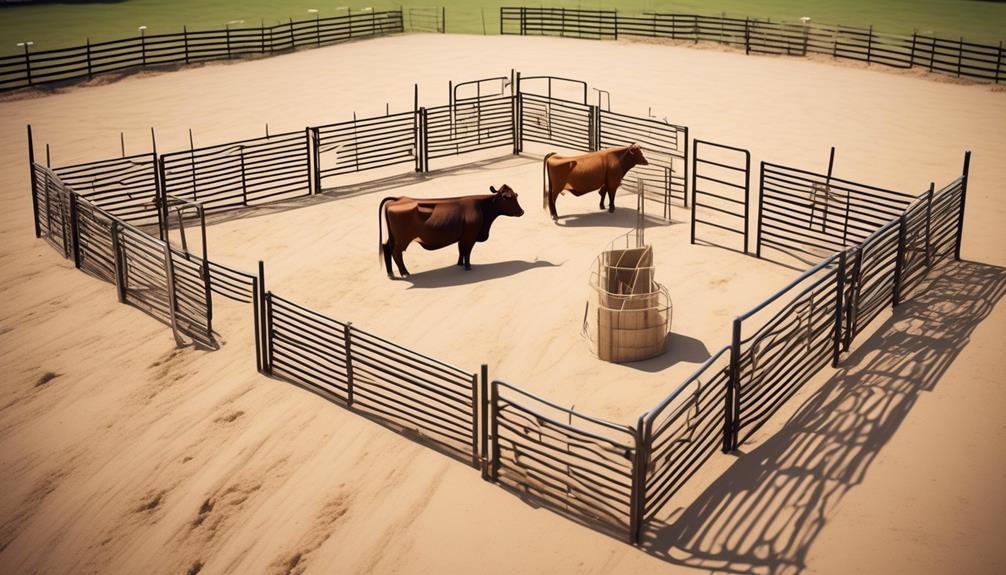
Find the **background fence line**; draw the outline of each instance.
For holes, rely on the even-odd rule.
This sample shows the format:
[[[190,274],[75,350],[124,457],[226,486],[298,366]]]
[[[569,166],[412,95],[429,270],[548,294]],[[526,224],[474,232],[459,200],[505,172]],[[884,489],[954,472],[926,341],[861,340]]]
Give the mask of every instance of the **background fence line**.
[[[616,39],[622,36],[638,36],[697,42],[714,42],[745,50],[745,53],[803,56],[817,54],[904,69],[921,68],[931,72],[998,84],[1006,78],[1006,66],[1003,45],[980,44],[959,39],[943,39],[916,33],[909,36],[875,32],[872,27],[860,28],[811,22],[791,23],[745,18],[655,12],[632,15],[603,10],[527,7],[500,7],[500,33],[599,39]]]
[[[315,47],[358,39],[404,32],[402,10],[385,11],[371,11],[288,22],[270,26],[231,28],[201,31],[188,31],[186,27],[179,33],[145,35],[142,31],[140,36],[67,48],[31,52],[26,45],[24,54],[0,57],[0,91],[92,78],[94,75],[160,66],[232,59],[238,57],[282,53],[301,47]]]

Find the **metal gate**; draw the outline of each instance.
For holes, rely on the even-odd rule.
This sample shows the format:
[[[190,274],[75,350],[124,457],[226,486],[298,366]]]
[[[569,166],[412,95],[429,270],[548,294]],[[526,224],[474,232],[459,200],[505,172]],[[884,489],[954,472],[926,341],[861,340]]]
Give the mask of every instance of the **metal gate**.
[[[747,253],[749,224],[750,154],[748,150],[695,139],[693,146],[692,165],[692,198],[691,243],[696,244],[698,223],[733,234],[742,235],[741,251]],[[704,243],[720,245],[714,242],[703,239]]]

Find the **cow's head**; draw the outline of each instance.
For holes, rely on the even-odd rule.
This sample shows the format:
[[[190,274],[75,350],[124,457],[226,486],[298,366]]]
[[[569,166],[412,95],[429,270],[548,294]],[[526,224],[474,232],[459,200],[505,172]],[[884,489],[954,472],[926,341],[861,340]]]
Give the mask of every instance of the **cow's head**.
[[[648,162],[643,155],[641,147],[637,144],[633,143],[629,147],[627,151],[629,157],[632,161],[633,165],[648,165]]]
[[[500,214],[509,216],[518,217],[522,216],[524,212],[518,202],[517,195],[508,185],[504,184],[498,191],[494,186],[490,186],[490,191],[494,194],[493,201],[494,205]]]

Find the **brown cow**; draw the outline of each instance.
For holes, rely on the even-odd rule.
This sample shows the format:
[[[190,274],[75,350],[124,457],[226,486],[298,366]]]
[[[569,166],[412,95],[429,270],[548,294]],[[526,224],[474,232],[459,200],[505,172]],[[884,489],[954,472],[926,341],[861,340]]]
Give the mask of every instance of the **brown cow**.
[[[407,277],[409,273],[405,266],[402,254],[414,239],[426,250],[436,250],[455,243],[459,244],[459,258],[457,264],[470,271],[470,254],[475,243],[487,241],[493,221],[500,215],[519,217],[525,213],[518,202],[516,193],[506,184],[498,190],[490,186],[492,194],[451,198],[419,199],[404,197],[387,197],[381,201],[379,209],[379,242],[383,241],[382,219],[387,221],[389,232],[388,242],[379,243],[389,278],[394,278],[391,262],[393,256],[402,277]]]
[[[553,220],[558,218],[555,202],[559,194],[568,191],[575,196],[580,196],[595,190],[600,192],[600,209],[604,209],[605,193],[609,198],[609,212],[614,212],[614,196],[625,174],[636,165],[648,165],[638,144],[626,146],[610,148],[572,157],[561,157],[551,153],[545,156],[543,163],[546,181],[545,198]]]

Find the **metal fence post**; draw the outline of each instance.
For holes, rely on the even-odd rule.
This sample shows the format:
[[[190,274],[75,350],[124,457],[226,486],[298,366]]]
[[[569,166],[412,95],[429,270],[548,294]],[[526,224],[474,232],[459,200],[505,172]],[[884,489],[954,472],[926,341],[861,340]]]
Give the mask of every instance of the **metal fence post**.
[[[39,217],[39,210],[37,192],[37,177],[35,169],[35,160],[32,131],[32,127],[29,123],[27,126],[28,142],[28,153],[32,203],[34,219],[35,238],[41,237],[41,233]]]
[[[264,298],[265,314],[264,312],[265,348],[264,368],[267,375],[272,375],[272,344],[273,334],[272,311],[272,296],[271,292],[266,292]]]
[[[311,138],[312,152],[311,156],[313,161],[314,179],[314,194],[318,194],[322,193],[321,180],[320,153],[320,133],[318,127],[310,128],[311,133]]]
[[[856,333],[856,329],[858,320],[858,306],[861,286],[862,260],[862,250],[858,247],[854,247],[854,258],[852,274],[851,287],[849,294],[849,299],[846,303],[847,311],[845,322],[846,327],[843,345],[843,350],[848,351],[851,345],[852,340]]]
[[[498,426],[499,397],[498,382],[493,380],[491,384],[491,404],[489,412],[490,422],[491,451],[489,480],[493,482],[497,482],[500,463],[499,437]]]
[[[892,306],[898,306],[902,301],[902,288],[904,269],[904,260],[906,253],[906,217],[903,212],[899,217],[898,229],[897,248],[895,256],[895,270]]]
[[[931,223],[932,203],[935,187],[935,183],[931,182],[930,186],[927,192],[926,203],[925,225],[924,240],[924,264],[927,269],[931,266],[931,239],[930,235]]]
[[[92,67],[91,48],[89,36],[86,40],[86,58],[88,79],[92,78]]]
[[[259,260],[258,265],[257,290],[259,297],[257,302],[260,321],[260,331],[259,335],[261,343],[261,371],[266,374],[271,374],[271,369],[268,360],[269,335],[268,328],[269,319],[266,314],[266,308],[265,301],[267,294],[265,287],[265,281],[264,262]]]
[[[124,254],[122,248],[120,234],[121,224],[117,221],[113,221],[110,230],[111,234],[116,290],[119,303],[126,303],[127,298]]]
[[[869,30],[867,52],[867,61],[868,67],[872,62],[872,55],[873,33],[872,31],[874,26],[870,25]]]
[[[255,338],[256,366],[256,371],[260,373],[264,372],[262,360],[262,320],[260,315],[261,305],[261,295],[259,291],[259,284],[257,280],[251,284],[252,292],[253,322]]]
[[[725,396],[724,405],[723,452],[728,452],[737,448],[737,431],[735,417],[736,404],[739,403],[740,353],[741,321],[739,317],[733,320],[728,383]]]
[[[843,250],[839,256],[839,263],[836,278],[836,303],[833,346],[832,368],[836,368],[839,362],[843,339],[842,328],[842,320],[844,304],[843,300],[846,271],[846,263],[847,251]]]
[[[909,68],[914,67],[914,63],[917,41],[917,30],[913,30],[911,47],[909,63]]]
[[[177,297],[172,253],[169,243],[163,242],[163,250],[165,258],[165,269],[167,289],[169,316],[173,335],[176,341],[176,345],[182,346],[184,343],[179,333],[177,317]]]
[[[68,190],[67,192],[69,200],[70,236],[70,247],[72,254],[75,267],[79,269],[81,265],[79,238],[78,207],[78,197],[76,193]]]
[[[155,176],[157,179],[155,189],[157,196],[155,200],[157,204],[158,219],[161,241],[168,241],[169,218],[167,200],[167,193],[166,170],[163,156],[155,159],[156,165]]]
[[[684,206],[688,208],[688,195],[689,187],[688,183],[689,169],[689,132],[687,127],[682,128],[684,135],[684,153],[683,162],[684,166],[683,175],[683,187],[684,185],[683,196]]]
[[[483,480],[490,480],[489,469],[490,454],[488,448],[488,439],[489,435],[488,426],[489,402],[488,389],[488,368],[486,364],[482,364],[480,368],[480,375],[479,380],[481,409],[480,422],[480,431],[479,435],[480,443],[480,449],[481,473]]]
[[[965,155],[962,176],[960,206],[958,220],[957,236],[955,250],[955,260],[960,260],[960,254],[963,235],[966,198],[969,174],[971,155],[971,150],[966,150]]]
[[[343,327],[344,350],[346,361],[347,385],[347,406],[352,407],[354,400],[354,375],[352,361],[351,341],[352,337],[352,322],[346,322]]]
[[[961,74],[962,61],[963,51],[963,37],[960,37],[959,40],[958,52],[957,73],[957,77],[959,78]]]
[[[479,415],[480,410],[479,399],[479,374],[473,374],[471,380],[471,391],[472,409],[471,432],[472,464],[473,468],[478,469],[482,468],[480,457],[480,438]]]
[[[692,199],[690,228],[690,244],[695,245],[696,229],[696,200],[695,196],[696,192],[696,180],[697,166],[693,166],[692,173],[692,184],[691,188],[693,196]],[[693,148],[692,161],[694,164],[697,160],[697,146],[700,140],[695,140],[693,143]],[[746,232],[745,234],[745,245],[746,243]]]
[[[1003,50],[1003,42],[1004,41],[1000,40],[997,56],[995,74],[995,83],[998,84],[1000,83],[1000,73],[1002,60]]]
[[[189,46],[187,34],[187,26],[183,26],[183,36],[184,54],[185,62],[187,65],[190,63],[189,50]]]
[[[760,164],[758,203],[758,216],[756,230],[757,234],[756,245],[756,257],[761,259],[762,237],[763,206],[764,196],[764,160]]]
[[[645,484],[646,472],[650,454],[649,426],[645,423],[645,414],[638,417],[635,432],[635,451],[633,461],[633,469],[631,493],[629,531],[629,543],[638,544],[641,538],[642,525],[645,506]]]

